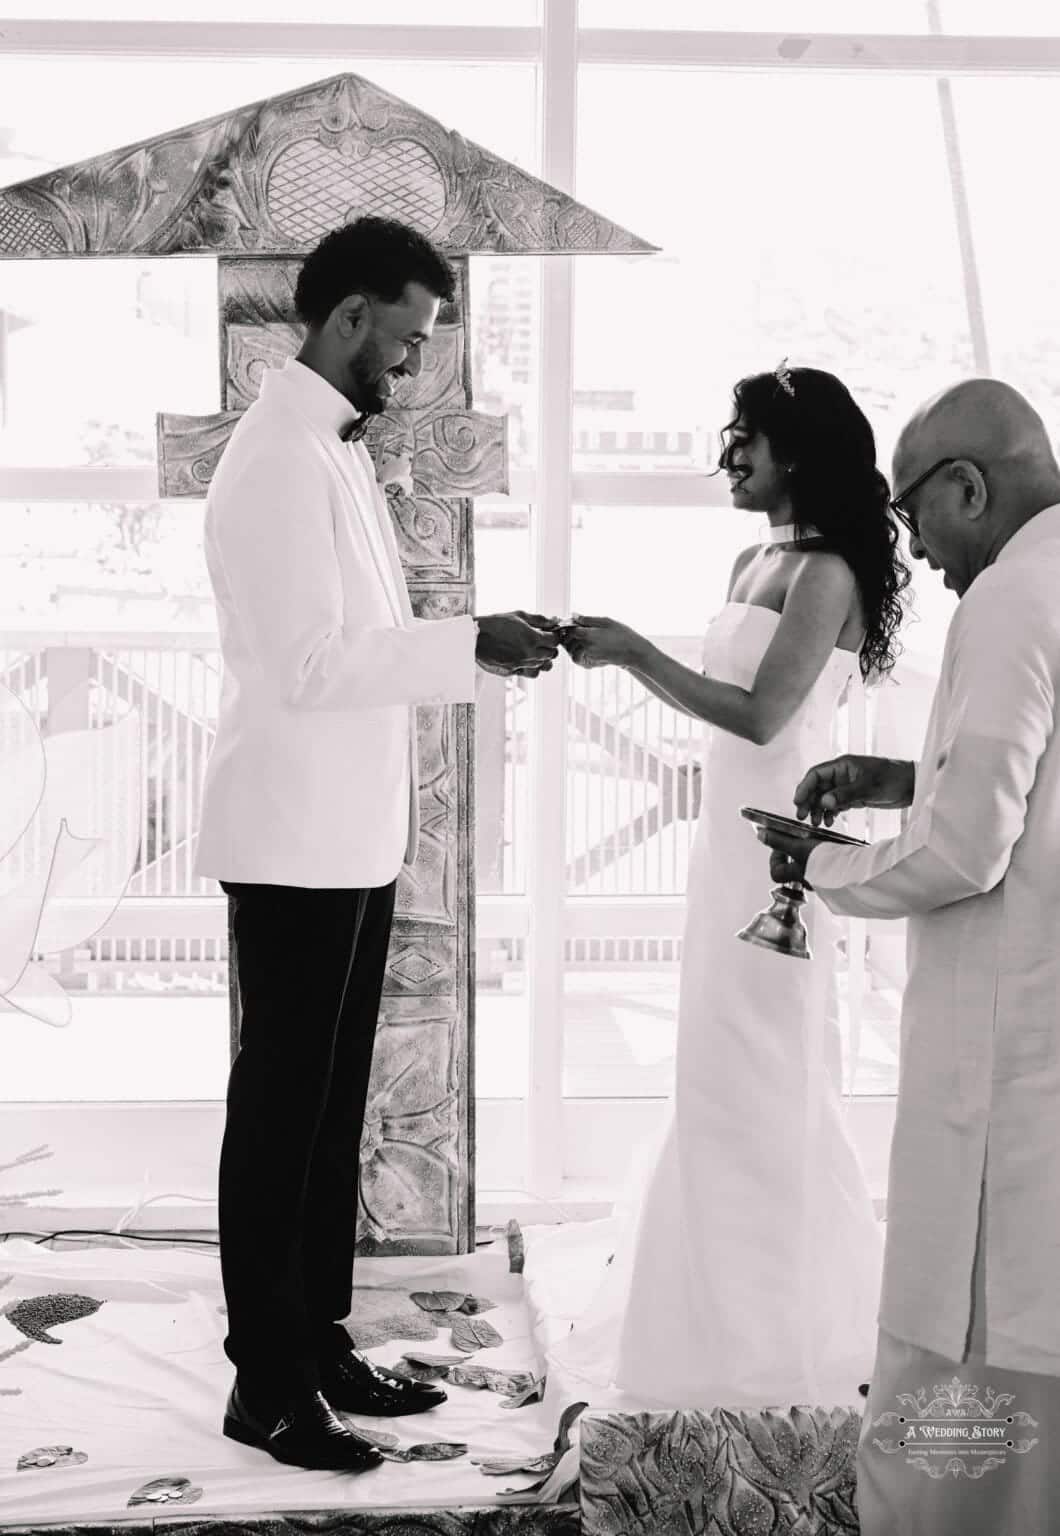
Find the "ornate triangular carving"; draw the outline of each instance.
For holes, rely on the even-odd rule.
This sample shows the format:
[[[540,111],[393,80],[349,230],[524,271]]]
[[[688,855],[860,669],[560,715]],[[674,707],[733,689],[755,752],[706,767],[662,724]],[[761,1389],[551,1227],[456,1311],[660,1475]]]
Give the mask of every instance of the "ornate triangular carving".
[[[329,230],[364,212],[395,217],[419,229],[447,254],[583,252],[648,253],[656,248],[566,195],[442,125],[436,119],[359,76],[345,73],[0,190],[0,256],[158,254],[195,252],[283,257],[307,252]]]

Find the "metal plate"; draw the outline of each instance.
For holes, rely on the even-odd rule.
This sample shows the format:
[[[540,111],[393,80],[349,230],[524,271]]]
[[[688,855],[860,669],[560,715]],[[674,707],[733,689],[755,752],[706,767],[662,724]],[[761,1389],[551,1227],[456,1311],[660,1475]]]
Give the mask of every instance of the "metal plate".
[[[741,807],[740,814],[754,825],[777,831],[790,833],[817,842],[823,842],[861,846],[870,846],[866,840],[839,833],[826,828],[814,827],[795,819],[749,807]]]

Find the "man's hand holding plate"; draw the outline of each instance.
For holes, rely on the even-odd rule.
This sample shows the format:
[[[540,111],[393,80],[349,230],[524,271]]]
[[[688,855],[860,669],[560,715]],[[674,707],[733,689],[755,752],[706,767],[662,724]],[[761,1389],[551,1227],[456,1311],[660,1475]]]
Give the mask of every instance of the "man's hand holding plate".
[[[817,841],[809,830],[802,834],[757,825],[755,831],[759,840],[771,849],[770,866],[770,878],[779,884],[795,881],[805,882],[806,863]]]

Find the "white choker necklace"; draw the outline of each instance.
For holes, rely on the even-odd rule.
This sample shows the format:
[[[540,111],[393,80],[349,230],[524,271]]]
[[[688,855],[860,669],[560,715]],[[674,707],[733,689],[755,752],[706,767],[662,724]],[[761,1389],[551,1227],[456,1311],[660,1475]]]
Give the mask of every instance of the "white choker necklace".
[[[796,543],[796,526],[792,523],[780,526],[766,525],[760,542],[764,544],[775,543]],[[801,529],[802,536],[806,538],[821,537],[820,531],[811,525],[803,525]]]

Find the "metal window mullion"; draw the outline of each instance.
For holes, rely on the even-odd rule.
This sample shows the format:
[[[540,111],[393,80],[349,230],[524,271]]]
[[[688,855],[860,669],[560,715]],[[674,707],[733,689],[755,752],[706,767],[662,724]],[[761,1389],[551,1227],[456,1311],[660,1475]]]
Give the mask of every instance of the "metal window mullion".
[[[528,953],[529,1053],[529,1096],[527,1122],[527,1175],[530,1191],[550,1198],[560,1191],[563,1163],[561,1132],[564,992],[563,964],[566,830],[567,664],[563,658],[555,671],[534,685],[530,791],[530,827],[527,880],[530,918]],[[569,612],[572,490],[573,284],[572,257],[546,256],[542,276],[538,494],[533,525],[536,607],[545,612],[563,615]],[[577,0],[543,0],[541,91],[543,179],[563,191],[573,192],[577,93]]]
[[[548,47],[547,34],[560,35],[545,3],[545,28],[256,22],[6,20],[0,26],[0,54],[223,57],[388,58],[448,62],[535,62]],[[1060,72],[1060,38],[979,35],[784,33],[637,28],[568,30],[565,14],[560,23],[571,58],[595,65],[731,68],[782,71],[898,72],[1044,75]]]
[[[254,58],[391,59],[456,63],[535,62],[540,56],[541,30],[536,27],[494,27],[282,22],[49,20],[16,19],[0,23],[0,54],[85,55],[137,58],[192,58],[215,57]]]
[[[979,374],[990,374],[990,358],[973,232],[951,81],[941,77],[936,83],[942,131],[958,236],[967,313],[973,351],[974,367]],[[942,25],[938,0],[926,0],[929,30],[934,37],[942,34]]]
[[[842,73],[953,74],[1018,74],[1041,75],[1060,72],[1060,38],[979,35],[795,33],[653,29],[586,28],[579,33],[578,54],[581,64],[615,66],[682,67],[806,73],[835,70]]]

